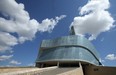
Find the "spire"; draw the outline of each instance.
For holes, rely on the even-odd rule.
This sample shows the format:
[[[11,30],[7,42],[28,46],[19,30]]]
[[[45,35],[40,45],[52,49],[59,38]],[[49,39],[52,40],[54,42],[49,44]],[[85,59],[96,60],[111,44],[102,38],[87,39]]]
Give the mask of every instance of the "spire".
[[[75,35],[75,33],[74,26],[71,26],[70,35]]]

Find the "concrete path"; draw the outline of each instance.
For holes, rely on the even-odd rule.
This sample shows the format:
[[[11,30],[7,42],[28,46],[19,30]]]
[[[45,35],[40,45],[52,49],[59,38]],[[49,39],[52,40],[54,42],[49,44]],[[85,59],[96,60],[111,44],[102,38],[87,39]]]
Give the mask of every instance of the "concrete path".
[[[83,75],[83,70],[82,72],[81,68],[57,68],[55,69],[50,70],[43,72],[42,72],[37,75]]]
[[[25,69],[18,71],[10,72],[4,73],[0,73],[0,75],[39,75],[39,73],[41,73],[45,71],[51,70],[56,68],[58,67],[50,67],[46,68],[33,68],[29,70],[30,69],[24,70]]]
[[[83,71],[81,66],[79,67],[63,67],[65,68],[62,67],[60,68],[56,66],[56,67],[40,68],[37,68],[29,70],[25,70],[12,72],[6,73],[1,73],[0,75],[83,75]]]
[[[62,68],[64,67],[60,68],[56,68],[42,72],[41,72],[36,75],[84,75],[83,72],[83,70],[81,64],[79,62],[79,67],[68,67]]]

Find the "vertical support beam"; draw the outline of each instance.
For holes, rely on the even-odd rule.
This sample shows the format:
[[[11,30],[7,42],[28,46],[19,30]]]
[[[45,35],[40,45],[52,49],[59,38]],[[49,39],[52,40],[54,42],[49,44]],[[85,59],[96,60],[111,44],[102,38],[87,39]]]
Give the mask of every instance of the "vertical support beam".
[[[59,67],[59,62],[57,62],[57,67]]]
[[[80,75],[84,75],[83,70],[81,63],[80,61],[79,64],[80,68],[79,66],[80,70]]]

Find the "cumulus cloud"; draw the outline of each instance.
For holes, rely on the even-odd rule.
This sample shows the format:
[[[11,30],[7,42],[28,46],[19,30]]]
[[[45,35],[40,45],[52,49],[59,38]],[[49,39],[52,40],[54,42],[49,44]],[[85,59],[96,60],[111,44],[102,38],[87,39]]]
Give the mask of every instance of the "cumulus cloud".
[[[52,30],[59,21],[60,20],[64,18],[65,17],[66,17],[65,15],[61,15],[61,16],[49,19],[48,18],[43,20],[42,23],[40,23],[36,20],[34,19],[30,19],[29,13],[25,10],[24,4],[20,3],[18,3],[14,0],[0,0],[0,12],[2,16],[1,18],[0,16],[0,39],[1,37],[0,42],[0,51],[3,51],[11,49],[11,47],[17,45],[17,44],[25,42],[27,40],[32,40],[35,36],[35,35],[38,31],[43,32],[48,31],[48,32]],[[12,35],[15,34],[17,35]]]
[[[40,22],[38,29],[39,28],[38,30],[42,32],[49,31],[50,32],[55,26],[55,24],[56,26],[59,21],[60,20],[66,17],[66,15],[62,15],[59,17],[54,18],[56,19],[51,18],[53,19],[48,19],[48,18],[43,20],[41,24]]]
[[[26,66],[35,66],[35,63],[31,63]]]
[[[101,59],[99,59],[101,63],[102,61],[102,63],[106,61],[100,58]]]
[[[10,49],[11,49],[11,46],[13,46],[17,44],[17,39],[13,36],[8,33],[4,32],[0,32],[0,52]]]
[[[109,6],[110,8],[110,4],[109,0],[89,0],[87,4],[80,8],[80,16],[75,17],[74,20],[71,24],[72,27],[73,25],[75,29],[75,33],[78,35],[83,35],[90,34],[91,36],[90,35],[89,40],[91,40],[96,39],[96,38],[100,33],[108,31],[113,27],[114,27],[113,23],[116,21],[110,16],[112,15],[108,12]]]
[[[10,64],[17,65],[21,64],[22,63],[15,60],[11,60],[10,63]]]
[[[13,57],[13,55],[3,55],[1,56],[0,57],[0,61],[4,61],[9,59]]]
[[[108,54],[105,58],[105,59],[112,60],[116,60],[116,55],[114,54]]]

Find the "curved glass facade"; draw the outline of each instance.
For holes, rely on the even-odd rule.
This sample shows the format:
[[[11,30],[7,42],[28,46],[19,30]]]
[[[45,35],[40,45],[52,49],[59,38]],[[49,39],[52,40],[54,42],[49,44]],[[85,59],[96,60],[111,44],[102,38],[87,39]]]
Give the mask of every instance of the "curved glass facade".
[[[40,48],[38,57],[36,61],[36,63],[41,62],[56,61],[82,61],[93,64],[98,65],[99,65],[99,56],[93,45],[85,38],[80,36],[72,35],[70,36],[66,36],[58,38],[51,40],[43,40]]]

